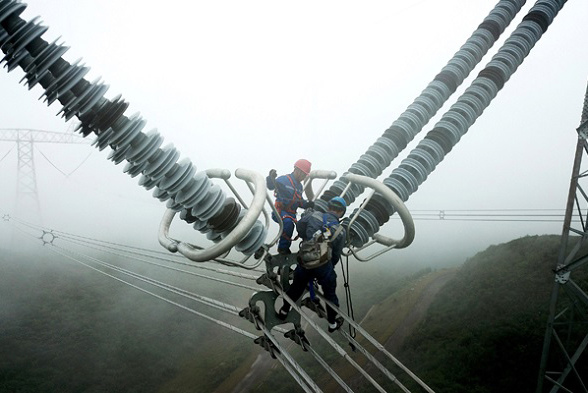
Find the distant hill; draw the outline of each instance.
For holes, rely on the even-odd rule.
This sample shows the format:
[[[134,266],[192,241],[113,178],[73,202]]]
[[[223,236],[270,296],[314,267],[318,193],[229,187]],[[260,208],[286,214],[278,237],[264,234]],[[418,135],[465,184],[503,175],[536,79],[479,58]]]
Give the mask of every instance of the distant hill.
[[[536,385],[548,310],[548,305],[554,278],[551,271],[554,267],[560,244],[560,236],[528,236],[504,244],[492,246],[469,259],[437,295],[421,324],[408,336],[398,355],[403,361],[438,393],[473,393],[533,392]],[[580,374],[588,375],[588,369],[584,363],[585,369]],[[574,276],[576,281],[586,277]]]

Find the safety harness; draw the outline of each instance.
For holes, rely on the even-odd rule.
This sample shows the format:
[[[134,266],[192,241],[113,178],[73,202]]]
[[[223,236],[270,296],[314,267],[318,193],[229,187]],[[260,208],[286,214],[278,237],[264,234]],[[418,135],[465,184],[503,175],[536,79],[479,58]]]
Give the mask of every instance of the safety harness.
[[[276,199],[275,204],[277,211],[281,213],[283,211],[293,214],[295,216],[288,216],[296,222],[296,209],[292,209],[295,203],[301,204],[302,200],[303,200],[302,196],[298,193],[297,189],[290,175],[286,175],[291,184],[294,191],[292,198],[288,203],[285,203]],[[273,196],[278,197],[277,190],[277,186]]]
[[[296,209],[293,209],[293,205],[298,202],[300,205],[303,198],[298,192],[293,180],[290,175],[286,175],[291,184],[294,191],[292,198],[287,204],[277,199],[278,195],[277,190],[277,185],[274,194],[276,198],[274,205],[279,214],[282,219],[287,218],[291,219],[294,224],[297,224]],[[300,237],[297,235],[293,238],[282,232],[281,237],[289,241],[294,241]],[[282,215],[282,212],[286,212],[286,214]]]

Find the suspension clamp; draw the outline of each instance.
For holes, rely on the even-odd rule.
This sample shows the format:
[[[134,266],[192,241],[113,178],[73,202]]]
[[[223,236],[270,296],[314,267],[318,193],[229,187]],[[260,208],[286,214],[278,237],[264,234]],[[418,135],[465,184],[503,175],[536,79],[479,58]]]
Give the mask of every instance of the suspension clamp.
[[[303,350],[303,351],[307,351],[311,344],[310,343],[306,336],[304,331],[300,328],[296,328],[284,333],[284,337],[290,339],[296,343],[296,344],[300,345]]]
[[[253,323],[257,330],[261,330],[261,326],[260,328],[258,321],[259,308],[256,306],[251,306],[243,309],[239,312],[239,316],[247,320],[252,323]]]
[[[259,345],[267,351],[268,351],[273,359],[276,359],[276,353],[280,354],[279,350],[273,343],[269,338],[264,335],[265,336],[256,337],[258,338],[254,339],[254,343]]]

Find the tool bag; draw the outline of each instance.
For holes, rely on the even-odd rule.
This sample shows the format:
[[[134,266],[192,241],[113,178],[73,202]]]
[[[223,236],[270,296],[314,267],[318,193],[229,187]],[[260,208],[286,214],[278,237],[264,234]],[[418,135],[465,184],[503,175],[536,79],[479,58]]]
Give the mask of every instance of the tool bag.
[[[328,227],[326,221],[326,216],[323,214],[323,228],[315,233],[312,238],[301,242],[298,254],[298,262],[303,268],[312,269],[322,266],[331,260],[332,254],[331,240],[335,240],[343,228],[343,226],[339,224],[339,226],[333,235],[331,235],[331,228]]]

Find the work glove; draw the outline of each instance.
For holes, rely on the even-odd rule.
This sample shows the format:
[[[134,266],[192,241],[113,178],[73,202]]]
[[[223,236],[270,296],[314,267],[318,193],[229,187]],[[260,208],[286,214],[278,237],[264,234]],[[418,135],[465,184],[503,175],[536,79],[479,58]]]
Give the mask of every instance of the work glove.
[[[271,169],[269,172],[269,176],[270,178],[275,180],[277,176],[277,171],[275,169]]]

